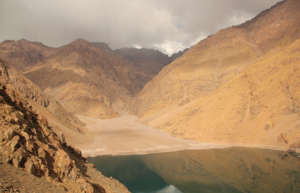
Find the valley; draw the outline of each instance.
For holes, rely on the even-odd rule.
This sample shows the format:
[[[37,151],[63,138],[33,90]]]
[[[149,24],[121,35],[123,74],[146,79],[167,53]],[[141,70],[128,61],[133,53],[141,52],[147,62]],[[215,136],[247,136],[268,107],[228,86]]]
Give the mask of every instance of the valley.
[[[283,0],[241,24],[229,26],[189,46],[178,45],[176,49],[169,44],[159,48],[157,44],[147,47],[142,47],[134,43],[130,46],[116,47],[103,42],[86,40],[80,38],[56,47],[25,39],[3,41],[0,46],[0,192],[30,192],[31,181],[34,190],[40,191],[45,187],[45,192],[100,193],[196,193],[200,192],[249,193],[299,192],[300,164],[300,0]],[[153,185],[145,183],[153,180]]]

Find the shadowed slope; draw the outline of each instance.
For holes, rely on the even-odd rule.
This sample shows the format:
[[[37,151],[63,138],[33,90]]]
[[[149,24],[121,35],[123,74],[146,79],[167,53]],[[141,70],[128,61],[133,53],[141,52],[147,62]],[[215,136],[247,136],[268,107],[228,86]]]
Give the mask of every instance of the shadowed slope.
[[[128,101],[135,89],[133,83],[135,79],[135,74],[129,72],[131,71],[127,64],[107,49],[101,49],[96,47],[84,40],[76,40],[70,44],[57,49],[56,53],[39,65],[29,71],[25,72],[25,75],[40,86],[43,90],[63,103],[64,106],[72,112],[101,118],[116,116],[121,109],[123,104]]]

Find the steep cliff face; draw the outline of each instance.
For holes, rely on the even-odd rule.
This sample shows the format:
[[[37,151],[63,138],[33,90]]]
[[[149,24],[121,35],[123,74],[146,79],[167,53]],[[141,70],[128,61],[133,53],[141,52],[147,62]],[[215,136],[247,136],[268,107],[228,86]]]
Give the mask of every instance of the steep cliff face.
[[[279,146],[296,146],[300,140],[299,125],[299,88],[299,71],[300,1],[296,0],[288,0],[282,2],[262,13],[252,20],[241,25],[222,30],[216,34],[202,41],[189,50],[185,54],[163,69],[158,76],[148,83],[137,98],[136,107],[137,113],[152,125],[165,129],[176,135],[205,142],[247,144],[261,144]]]
[[[60,191],[69,192],[129,192],[126,188],[114,180],[106,178],[99,173],[95,173],[95,169],[87,165],[86,160],[82,157],[80,152],[67,144],[63,134],[58,135],[53,128],[49,126],[47,119],[43,117],[34,111],[32,105],[19,90],[16,90],[9,82],[9,74],[5,65],[1,64],[0,75],[0,109],[1,113],[0,122],[0,155],[1,165],[6,164],[10,164],[17,168],[23,168],[29,173],[44,180],[51,182],[53,187],[60,186],[65,187]],[[8,179],[16,175],[19,179],[18,173],[8,173]],[[4,165],[5,169],[0,166],[0,171],[5,170],[6,166]]]

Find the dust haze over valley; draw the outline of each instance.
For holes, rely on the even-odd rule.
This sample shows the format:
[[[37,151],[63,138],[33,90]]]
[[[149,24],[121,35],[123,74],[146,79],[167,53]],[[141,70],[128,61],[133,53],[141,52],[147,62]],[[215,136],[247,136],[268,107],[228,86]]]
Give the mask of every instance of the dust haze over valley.
[[[0,4],[0,81],[0,172],[12,175],[6,180],[0,176],[0,191],[30,192],[30,180],[22,185],[10,180],[15,177],[21,180],[23,175],[35,175],[42,182],[34,181],[36,190],[46,186],[49,192],[129,192],[127,188],[116,180],[102,176],[84,157],[132,155],[144,155],[188,150],[225,149],[236,147],[261,149],[258,158],[262,159],[264,149],[283,152],[277,160],[291,159],[296,164],[300,151],[300,0],[231,1],[201,1],[191,0],[141,1],[135,0],[128,2],[118,0],[84,1],[38,1],[2,0]],[[167,190],[180,191],[166,180]],[[243,186],[233,186],[239,191],[243,192]],[[246,182],[241,182],[247,189],[252,187]],[[215,188],[201,184],[210,190]],[[247,160],[246,153],[242,160]],[[216,173],[211,167],[212,175]],[[165,191],[164,185],[160,190]],[[259,161],[252,160],[260,165]]]

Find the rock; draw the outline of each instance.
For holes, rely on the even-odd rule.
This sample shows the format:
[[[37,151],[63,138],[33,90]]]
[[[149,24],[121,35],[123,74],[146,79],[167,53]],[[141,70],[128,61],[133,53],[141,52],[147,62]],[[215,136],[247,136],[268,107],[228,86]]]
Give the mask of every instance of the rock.
[[[14,152],[13,156],[11,161],[14,166],[17,167],[24,167],[24,164],[26,160],[26,155],[23,149],[21,148],[18,149],[18,150]]]
[[[14,136],[14,132],[13,128],[7,128],[6,130],[2,130],[1,133],[0,138],[0,142],[8,141],[12,139],[11,138]]]
[[[11,140],[9,143],[10,150],[13,152],[17,150],[20,146],[19,141],[20,143],[20,137],[17,135],[15,135]]]
[[[60,149],[56,152],[54,159],[54,169],[60,178],[63,178],[69,174],[72,168],[72,162],[67,153],[64,151]]]
[[[46,159],[46,152],[41,148],[39,148],[38,151],[38,156],[41,158]]]
[[[24,137],[26,141],[29,141],[30,139],[30,137],[28,133],[24,131],[22,131],[21,130],[20,135]]]
[[[75,182],[79,185],[78,192],[87,193],[94,193],[94,189],[93,186],[84,179],[82,178],[79,179]]]
[[[34,164],[31,159],[30,159],[26,161],[25,166],[25,170],[29,173],[34,175],[35,171],[35,167]]]

